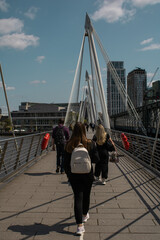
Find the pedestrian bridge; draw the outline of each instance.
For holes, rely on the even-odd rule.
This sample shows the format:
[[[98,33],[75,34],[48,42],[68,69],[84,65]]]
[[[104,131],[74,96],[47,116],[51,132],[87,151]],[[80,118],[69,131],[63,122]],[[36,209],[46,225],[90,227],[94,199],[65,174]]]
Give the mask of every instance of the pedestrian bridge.
[[[147,137],[145,128],[116,71],[108,57],[90,21],[88,15],[86,15],[85,31],[83,39],[68,106],[65,122],[66,125],[71,127],[77,121],[99,124],[100,121],[109,132],[116,145],[120,158],[119,164],[109,162],[109,177],[105,186],[94,182],[91,195],[90,216],[89,220],[85,225],[86,233],[78,239],[91,240],[107,240],[111,239],[116,240],[156,240],[160,239],[160,178],[160,140],[158,136],[160,121],[160,115],[157,122],[157,132],[155,138]],[[0,140],[0,240],[21,240],[31,239],[38,240],[48,240],[52,239],[59,240],[70,240],[79,238],[75,234],[76,228],[73,207],[73,195],[65,174],[58,174],[55,172],[56,166],[56,153],[51,150],[51,137],[47,149],[41,151],[41,143],[46,133],[29,134],[30,135]],[[98,59],[93,36],[95,37],[115,82],[119,94],[127,107],[129,114],[128,123],[134,125],[137,129],[141,129],[144,135],[125,133],[128,139],[129,145],[129,149],[125,150],[121,137],[121,132],[110,129],[110,124],[104,92]],[[81,76],[84,41],[87,36],[88,38],[90,55],[91,71],[91,78],[86,70],[86,78],[87,86],[81,86],[80,82]],[[93,132],[88,132],[86,136],[92,140]],[[83,90],[82,99],[79,99],[80,91],[80,86]]]
[[[154,144],[149,137],[146,142],[135,135],[128,136],[131,148],[129,152],[125,151],[118,138],[118,131],[112,134],[120,156],[120,162],[116,164],[109,162],[109,176],[106,185],[102,185],[94,182],[91,195],[90,216],[89,220],[85,225],[86,233],[80,237],[75,236],[76,227],[75,223],[73,205],[73,196],[71,188],[68,184],[67,179],[65,174],[56,174],[56,152],[52,151],[50,144],[47,150],[41,152],[41,142],[45,133],[9,139],[0,142],[1,147],[0,162],[0,175],[1,179],[0,186],[0,240],[11,240],[30,239],[39,240],[62,239],[67,240],[78,239],[109,240],[107,239],[122,240],[131,240],[135,239],[156,240],[160,239],[160,201],[160,197],[159,162],[159,158],[149,156],[149,150]],[[139,145],[141,145],[139,151],[136,147],[136,138]],[[92,138],[93,132],[88,132],[88,138]],[[130,152],[133,147],[135,156]],[[151,163],[147,163],[147,155]],[[156,155],[159,149],[155,148]],[[131,146],[131,139],[134,144]]]

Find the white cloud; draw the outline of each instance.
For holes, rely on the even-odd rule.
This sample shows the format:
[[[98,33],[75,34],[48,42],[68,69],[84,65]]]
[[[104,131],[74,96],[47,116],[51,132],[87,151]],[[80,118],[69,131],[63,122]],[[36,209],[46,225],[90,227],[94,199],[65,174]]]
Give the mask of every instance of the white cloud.
[[[148,5],[154,5],[160,3],[160,0],[132,0],[133,5],[137,7],[144,7]]]
[[[38,45],[39,37],[37,37],[33,35],[26,35],[26,34],[22,32],[22,30],[24,26],[23,21],[19,20],[21,19],[13,18],[10,18],[6,19],[0,19],[0,47],[7,47],[16,49],[21,50],[23,50],[29,46],[36,46]]]
[[[35,81],[31,81],[30,84],[40,84],[40,81],[38,80],[33,80]]]
[[[6,86],[6,83],[5,86],[6,90],[10,91],[11,90],[15,90],[15,87]],[[4,87],[3,86],[1,81],[0,84],[0,88]]]
[[[10,91],[11,90],[15,90],[15,87],[6,87],[6,90]]]
[[[0,38],[0,47],[8,47],[16,49],[23,50],[29,46],[37,46],[38,44],[39,38],[35,36],[31,35],[26,35],[23,33],[13,33],[15,34],[5,35],[1,37]]]
[[[141,8],[146,6],[148,5],[152,5],[160,3],[160,0],[97,0],[98,8],[92,15],[91,18],[96,21],[103,19],[107,22],[112,23],[118,21],[124,21],[122,22],[129,21],[136,13],[137,8]]]
[[[38,8],[34,7],[30,7],[29,10],[25,13],[25,17],[26,16],[32,20],[35,19],[37,11],[38,11]]]
[[[36,59],[37,62],[42,63],[42,62],[45,58],[45,56],[38,56]]]
[[[9,4],[5,1],[7,0],[0,0],[0,10],[4,12],[7,12],[9,7]]]
[[[153,38],[149,38],[149,39],[144,40],[139,44],[144,45],[150,43],[153,41]]]
[[[45,80],[39,81],[41,80],[33,80],[35,81],[31,81],[30,84],[45,84],[47,82]]]
[[[46,84],[46,81],[44,80],[40,81],[43,83],[41,84]]]
[[[130,19],[135,13],[135,9],[128,9],[123,5],[128,2],[126,1],[128,0],[101,0],[103,1],[99,1],[100,5],[98,10],[92,15],[92,19],[96,21],[100,19],[104,19],[108,22],[110,23],[115,22],[119,20],[121,20]]]
[[[147,73],[147,78],[152,78],[154,74],[155,73]]]
[[[9,18],[7,19],[0,19],[0,34],[7,34],[15,32],[21,32],[24,25],[22,21],[16,18]]]
[[[141,49],[139,50],[142,51],[155,50],[160,50],[160,44],[152,44],[148,46]]]
[[[143,51],[156,50],[160,50],[160,44],[158,43],[150,43],[153,42],[153,38],[149,38],[147,39],[142,41],[140,44],[143,45],[149,44],[149,45],[138,50]]]

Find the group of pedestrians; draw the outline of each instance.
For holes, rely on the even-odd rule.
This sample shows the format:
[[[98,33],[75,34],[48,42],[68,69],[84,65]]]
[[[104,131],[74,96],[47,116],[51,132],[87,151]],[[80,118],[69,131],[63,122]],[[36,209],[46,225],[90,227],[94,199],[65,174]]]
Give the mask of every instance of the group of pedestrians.
[[[115,151],[115,146],[109,135],[101,124],[96,127],[96,132],[92,140],[86,138],[86,129],[84,124],[76,122],[71,136],[69,136],[69,132],[67,128],[63,126],[64,123],[61,119],[58,126],[53,129],[52,140],[53,138],[53,150],[55,150],[55,145],[56,143],[57,155],[57,167],[56,172],[66,173],[69,182],[72,188],[74,195],[74,210],[77,227],[76,235],[80,235],[85,232],[84,223],[90,218],[89,214],[90,196],[92,185],[94,180],[99,181],[102,174],[102,184],[106,184],[106,180],[108,176],[108,167],[109,151]],[[83,173],[76,173],[72,171],[71,164],[73,153],[78,147],[84,148],[89,155],[89,157],[83,153],[85,160],[85,165],[89,158],[91,162],[91,167],[89,172]],[[59,128],[62,130],[61,135],[63,134],[63,140],[59,144],[57,138],[61,137],[56,137],[56,133],[58,133]],[[93,173],[92,163],[95,163],[95,173]],[[61,147],[59,146],[61,143]]]
[[[89,123],[91,124],[86,123],[85,125],[86,127],[87,133],[89,129],[89,127],[90,127],[93,133],[95,129],[95,124],[93,123]]]

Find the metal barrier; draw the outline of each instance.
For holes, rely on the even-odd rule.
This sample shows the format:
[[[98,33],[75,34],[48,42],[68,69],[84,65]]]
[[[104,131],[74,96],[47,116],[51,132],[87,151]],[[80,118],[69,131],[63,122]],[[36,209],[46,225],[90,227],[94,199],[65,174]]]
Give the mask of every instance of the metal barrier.
[[[41,147],[41,143],[46,133],[46,132],[41,133],[29,135],[13,138],[9,138],[4,140],[0,140],[0,181],[2,181],[6,178],[13,174],[42,155],[42,153],[46,153],[51,148],[52,142],[51,144],[52,138],[50,137],[49,143],[47,149],[42,152]],[[116,145],[135,160],[140,162],[153,171],[160,175],[160,139],[158,139],[127,133],[125,133],[128,139],[130,145],[128,152],[124,149],[121,138],[121,132],[119,131],[111,130],[112,138]]]
[[[42,132],[44,133],[32,134],[28,135],[19,137],[4,139],[5,140],[0,140],[0,181],[4,181],[3,180],[22,168],[44,153],[49,150],[51,146],[51,142],[52,138],[50,137],[49,143],[47,149],[43,151],[41,149],[41,143],[46,133],[47,132]]]
[[[124,132],[128,139],[128,141],[130,145],[128,150],[127,151],[124,149],[121,137],[121,133],[123,132],[112,130],[111,131],[112,139],[123,151],[134,159],[140,162],[147,167],[154,171],[160,175],[160,139],[153,138],[140,135],[133,134]]]

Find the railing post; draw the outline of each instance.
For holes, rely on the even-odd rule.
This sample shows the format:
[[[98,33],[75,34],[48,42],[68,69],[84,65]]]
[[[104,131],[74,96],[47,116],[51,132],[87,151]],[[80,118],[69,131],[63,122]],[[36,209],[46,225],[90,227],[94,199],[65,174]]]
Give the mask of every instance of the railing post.
[[[140,154],[137,156],[142,156],[143,152],[143,150],[141,146],[141,144],[139,140],[139,138],[136,134],[136,140],[137,144]],[[142,161],[144,161],[143,159]]]
[[[129,145],[130,143],[129,148],[129,152],[134,155],[135,155],[134,152],[136,152],[137,149],[134,143],[135,139],[135,137],[129,134],[128,134],[127,138],[128,136]],[[138,143],[139,145],[139,142]],[[139,148],[139,147],[138,146],[138,148]]]
[[[17,157],[15,163],[14,169],[16,169],[18,164],[21,150],[23,143],[23,138],[22,138],[19,149],[18,148]]]
[[[4,159],[7,148],[8,144],[8,141],[7,141],[4,146],[4,147],[2,151],[2,155],[0,161],[0,171],[2,167],[2,165],[4,165],[5,172],[7,175],[7,170],[5,166]]]
[[[154,159],[154,155],[156,148],[156,146],[158,138],[160,123],[160,113],[158,114],[158,118],[157,129],[155,139],[153,146],[153,148],[152,152],[150,166],[153,162],[155,168],[157,169],[157,167]]]
[[[156,170],[157,168],[154,158],[151,148],[151,144],[150,146],[148,139],[146,139],[147,145],[151,156],[150,167],[152,165],[152,161],[155,168]]]
[[[39,147],[42,136],[41,134],[39,137],[39,141],[38,142],[36,151],[35,156],[36,158],[38,151]]]
[[[28,155],[26,161],[27,162],[28,162],[31,150],[34,138],[34,137],[33,135],[29,149]]]

